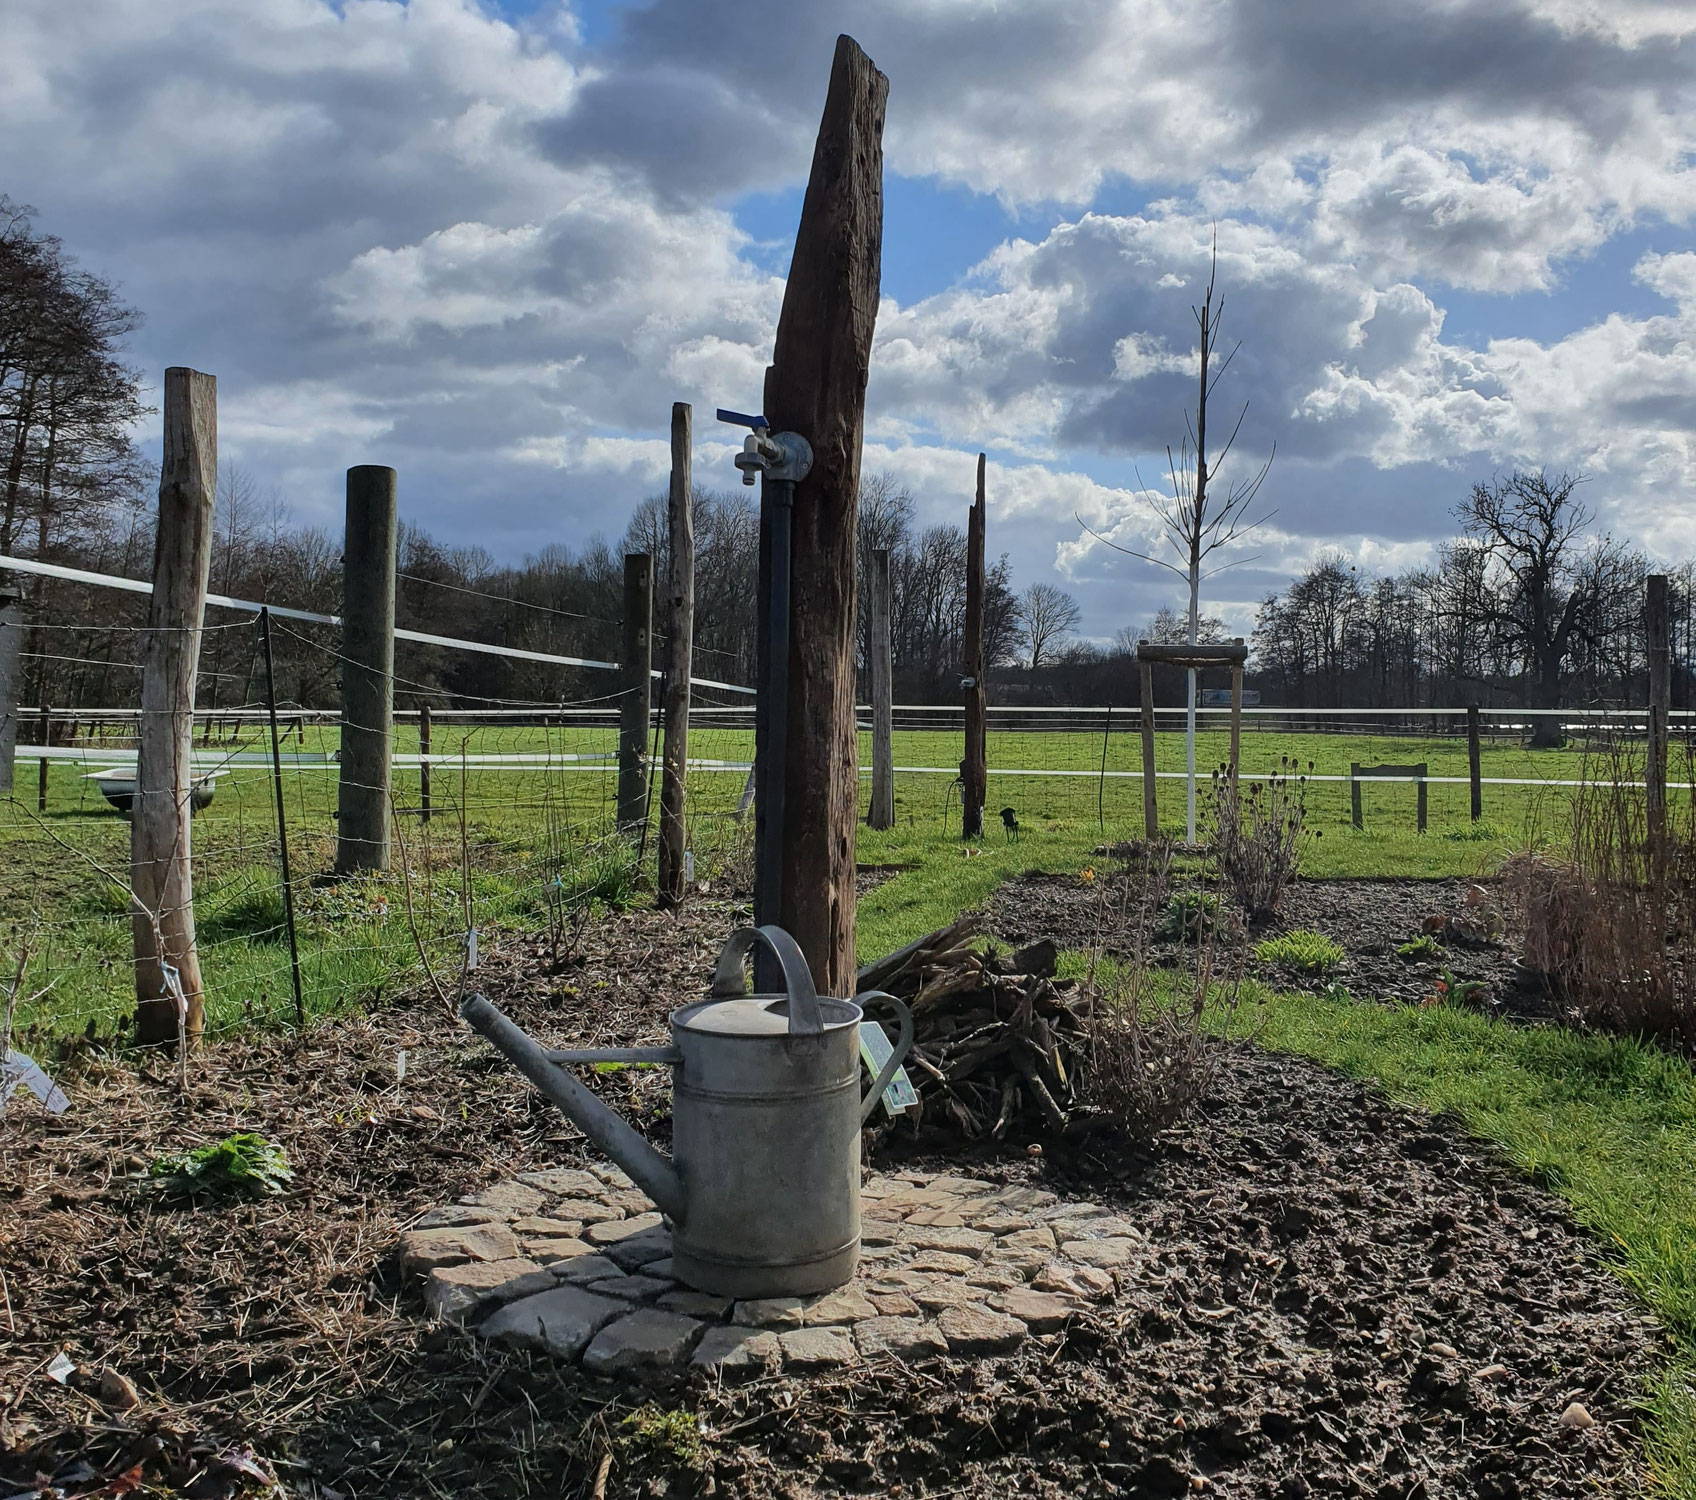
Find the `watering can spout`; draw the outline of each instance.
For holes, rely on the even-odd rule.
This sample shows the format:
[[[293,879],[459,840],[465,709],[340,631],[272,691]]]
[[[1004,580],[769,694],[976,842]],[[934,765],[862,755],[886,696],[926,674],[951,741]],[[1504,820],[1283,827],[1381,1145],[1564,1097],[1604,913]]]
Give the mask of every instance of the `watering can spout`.
[[[468,995],[460,1009],[467,1023],[500,1051],[540,1092],[567,1114],[596,1146],[619,1165],[664,1214],[681,1223],[684,1197],[673,1164],[625,1121],[582,1084],[482,995]],[[669,1049],[653,1049],[652,1061],[675,1061]]]

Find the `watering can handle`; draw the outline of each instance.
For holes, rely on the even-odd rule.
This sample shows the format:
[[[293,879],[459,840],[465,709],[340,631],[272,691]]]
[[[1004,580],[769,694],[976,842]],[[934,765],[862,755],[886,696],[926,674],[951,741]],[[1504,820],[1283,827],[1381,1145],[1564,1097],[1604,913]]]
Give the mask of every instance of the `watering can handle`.
[[[864,1124],[869,1117],[910,1050],[914,1040],[914,1023],[909,1007],[896,997],[880,991],[865,991],[855,996],[855,1003],[863,1008],[867,1000],[878,999],[888,1002],[897,1011],[900,1028],[899,1039],[864,1100],[859,1123]]]
[[[789,1003],[789,1031],[791,1035],[817,1035],[823,1031],[823,1021],[816,990],[808,965],[797,943],[786,931],[775,925],[739,928],[731,934],[719,956],[712,993],[716,997],[726,998],[744,995],[748,992],[744,961],[757,942],[763,942],[777,959],[783,972]]]

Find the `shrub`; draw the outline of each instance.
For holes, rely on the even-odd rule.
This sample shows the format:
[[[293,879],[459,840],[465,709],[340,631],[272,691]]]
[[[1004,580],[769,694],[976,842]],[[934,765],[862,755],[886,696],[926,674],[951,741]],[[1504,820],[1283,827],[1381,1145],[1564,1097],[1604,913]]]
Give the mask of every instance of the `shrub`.
[[[1441,955],[1442,947],[1433,936],[1426,934],[1398,946],[1395,950],[1398,956],[1410,960],[1435,958]]]
[[[1170,940],[1194,943],[1213,932],[1219,915],[1219,898],[1214,894],[1194,889],[1188,889],[1170,896],[1158,935]]]
[[[1305,821],[1305,779],[1292,759],[1281,756],[1279,771],[1267,778],[1248,781],[1245,792],[1241,777],[1233,779],[1225,768],[1213,773],[1214,846],[1222,876],[1250,922],[1276,912],[1286,888],[1298,874],[1301,842]]]
[[[1304,930],[1297,930],[1268,939],[1257,945],[1255,953],[1262,962],[1314,975],[1322,974],[1336,967],[1346,956],[1344,949],[1337,943],[1320,933]]]
[[[1569,1018],[1581,1024],[1654,1037],[1684,1050],[1696,1050],[1696,806],[1689,798],[1669,798],[1668,833],[1657,849],[1649,840],[1640,765],[1631,751],[1618,747],[1604,753],[1600,777],[1587,758],[1585,782],[1573,793],[1564,853],[1518,855],[1504,867],[1504,886],[1520,902],[1525,922],[1524,961],[1546,977]],[[1696,768],[1696,757],[1687,746],[1683,780]],[[1674,827],[1675,809],[1683,822]]]
[[[159,1191],[178,1196],[262,1197],[283,1194],[292,1176],[283,1149],[257,1133],[245,1132],[181,1153],[158,1155],[149,1167],[149,1185]]]

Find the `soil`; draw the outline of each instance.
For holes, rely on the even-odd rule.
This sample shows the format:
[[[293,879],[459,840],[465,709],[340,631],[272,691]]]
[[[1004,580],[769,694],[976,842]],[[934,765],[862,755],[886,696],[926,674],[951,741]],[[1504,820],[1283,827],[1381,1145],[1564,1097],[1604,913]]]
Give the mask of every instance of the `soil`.
[[[1541,977],[1521,965],[1516,957],[1521,928],[1513,903],[1495,880],[1346,878],[1296,881],[1287,889],[1276,915],[1243,930],[1251,948],[1246,973],[1279,989],[1314,992],[1338,985],[1360,999],[1414,1003],[1431,997],[1446,973],[1459,983],[1476,983],[1468,1002],[1494,1013],[1541,1022],[1555,1017],[1555,1006]],[[1131,947],[1122,911],[1138,912],[1143,875],[1119,866],[1095,879],[1033,871],[1005,884],[982,909],[984,929],[1014,945],[1053,935],[1063,947],[1086,949],[1099,942],[1107,952],[1123,954]],[[1504,920],[1500,940],[1467,942],[1450,935],[1436,940],[1436,952],[1402,956],[1397,949],[1425,937],[1427,919],[1463,914],[1468,891],[1477,885]],[[1253,958],[1251,946],[1267,938],[1295,930],[1316,931],[1340,944],[1346,957],[1322,974],[1312,974]],[[1155,936],[1149,942],[1149,960],[1162,967],[1182,967],[1186,961],[1181,943]],[[1186,885],[1181,875],[1171,882],[1175,890]]]
[[[519,1171],[587,1162],[583,1140],[428,992],[315,1027],[305,1037],[236,1037],[206,1045],[181,1096],[166,1064],[89,1042],[51,1061],[74,1106],[55,1119],[23,1099],[0,1131],[0,1253],[10,1337],[0,1358],[0,1493],[228,1495],[259,1492],[272,1474],[301,1496],[721,1494],[759,1500],[828,1494],[1553,1496],[1631,1493],[1642,1478],[1635,1400],[1660,1355],[1659,1337],[1560,1206],[1454,1125],[1402,1110],[1311,1064],[1238,1046],[1195,1120],[1142,1149],[1079,1160],[1003,1147],[950,1156],[978,1175],[1111,1201],[1160,1244],[1159,1269],[1128,1281],[1112,1308],[1001,1361],[864,1364],[826,1378],[782,1377],[737,1385],[681,1376],[644,1390],[429,1325],[393,1254],[400,1230],[427,1208]],[[593,923],[557,972],[533,939],[498,938],[478,980],[519,1023],[557,1045],[654,1043],[671,1006],[704,990],[719,941],[748,914],[729,902],[700,899],[677,914],[635,911]],[[296,1174],[290,1194],[256,1203],[185,1205],[144,1191],[139,1176],[153,1155],[239,1131],[259,1130],[284,1147]],[[596,1080],[654,1138],[667,1133],[663,1078],[641,1071]],[[1574,1400],[1596,1420],[1582,1431],[1559,1421]],[[46,1372],[61,1351],[77,1366],[63,1385]],[[879,1168],[923,1165],[884,1151]]]

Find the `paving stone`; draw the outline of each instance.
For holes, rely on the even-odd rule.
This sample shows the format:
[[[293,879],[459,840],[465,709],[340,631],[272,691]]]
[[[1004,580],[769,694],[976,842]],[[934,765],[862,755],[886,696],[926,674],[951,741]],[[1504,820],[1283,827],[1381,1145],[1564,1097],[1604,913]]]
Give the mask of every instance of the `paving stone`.
[[[861,1188],[862,1199],[874,1199],[881,1198],[902,1190],[903,1185],[888,1178],[879,1176],[868,1180]]]
[[[635,1185],[630,1177],[619,1168],[611,1164],[597,1164],[590,1165],[589,1170],[605,1184],[613,1189],[632,1189]]]
[[[983,1266],[1017,1274],[1023,1279],[1028,1279],[1052,1258],[1052,1252],[1037,1250],[1004,1250],[998,1245],[985,1254],[981,1262]]]
[[[885,1201],[880,1200],[861,1204],[862,1227],[868,1223],[901,1225],[905,1221],[908,1210],[898,1206],[887,1206]]]
[[[873,1290],[867,1294],[881,1316],[916,1316],[920,1310],[917,1303],[909,1296],[900,1292],[881,1292]]]
[[[670,1280],[639,1275],[623,1275],[586,1283],[587,1289],[599,1295],[620,1297],[633,1301],[645,1301],[676,1288],[676,1283]]]
[[[878,1200],[876,1207],[880,1209],[898,1209],[905,1213],[937,1209],[947,1210],[958,1208],[963,1200],[957,1195],[918,1188],[909,1188]]]
[[[887,1355],[908,1361],[948,1354],[949,1345],[934,1324],[914,1316],[879,1316],[855,1324],[854,1337],[861,1355],[869,1359]]]
[[[603,1247],[651,1229],[659,1228],[663,1222],[660,1214],[655,1212],[630,1218],[587,1225],[583,1237],[590,1242]]]
[[[916,1255],[903,1269],[916,1273],[925,1272],[955,1275],[963,1275],[975,1269],[979,1263],[972,1257],[948,1251],[929,1250]]]
[[[1028,1216],[1006,1212],[998,1207],[990,1212],[978,1215],[972,1221],[972,1227],[980,1229],[998,1236],[1031,1228],[1034,1221]]]
[[[670,1256],[672,1249],[672,1237],[670,1231],[660,1226],[653,1226],[630,1235],[602,1240],[603,1252],[627,1269],[633,1270],[646,1263]],[[603,1236],[612,1231],[615,1226],[603,1226]],[[624,1223],[637,1223],[639,1220],[628,1220]]]
[[[605,1185],[587,1170],[558,1168],[519,1174],[517,1181],[551,1195],[578,1195],[597,1197],[604,1191]]]
[[[643,1308],[602,1328],[589,1344],[582,1357],[583,1367],[596,1373],[611,1374],[632,1369],[675,1367],[686,1362],[705,1325],[694,1319],[651,1308]]]
[[[1064,1220],[1082,1220],[1109,1216],[1111,1211],[1105,1207],[1085,1202],[1069,1201],[1062,1202],[1057,1200],[1034,1212],[1032,1216],[1043,1221]]]
[[[493,1210],[469,1205],[454,1204],[435,1208],[425,1213],[414,1225],[414,1229],[428,1229],[476,1224],[500,1220],[502,1216]]]
[[[994,1237],[982,1231],[966,1228],[940,1228],[908,1226],[899,1233],[898,1242],[922,1250],[948,1251],[974,1256],[979,1255],[994,1242]]]
[[[521,1257],[496,1261],[484,1261],[440,1268],[432,1271],[424,1289],[426,1307],[434,1318],[449,1322],[462,1322],[478,1309],[490,1303],[509,1300],[545,1290],[554,1285],[552,1274],[533,1261]]]
[[[902,1293],[911,1294],[933,1284],[935,1278],[928,1273],[900,1269],[881,1274],[868,1286],[868,1291],[874,1293]]]
[[[1105,1269],[1122,1268],[1132,1264],[1139,1256],[1139,1246],[1130,1239],[1069,1240],[1061,1246],[1063,1255],[1077,1264]]]
[[[991,1207],[999,1207],[1005,1212],[1034,1217],[1045,1209],[1060,1203],[1058,1195],[1050,1191],[1019,1186],[999,1190],[973,1202],[974,1210],[987,1212]]]
[[[1045,1224],[997,1236],[996,1248],[1003,1252],[1036,1251],[1052,1255],[1057,1243],[1053,1230]]]
[[[966,1278],[969,1285],[988,1290],[1006,1290],[1025,1286],[1028,1278],[1024,1270],[1001,1263],[987,1262],[973,1268]]]
[[[1011,1353],[1018,1349],[1029,1335],[1025,1324],[1015,1318],[979,1307],[956,1306],[943,1309],[936,1323],[953,1354],[963,1357],[981,1357]]]
[[[545,1196],[536,1189],[515,1181],[498,1182],[460,1199],[460,1204],[492,1209],[508,1218],[518,1218],[538,1214],[546,1202]]]
[[[582,1228],[582,1221],[574,1219],[563,1219],[545,1215],[521,1218],[511,1221],[510,1226],[515,1233],[523,1235],[541,1236],[578,1237]]]
[[[936,1210],[921,1210],[907,1215],[905,1222],[910,1225],[929,1227],[968,1227],[968,1221],[964,1213],[958,1210]]]
[[[583,1224],[589,1224],[620,1221],[626,1217],[623,1210],[594,1199],[570,1198],[554,1203],[554,1214],[568,1217]]]
[[[849,1329],[839,1327],[797,1328],[777,1335],[786,1367],[800,1371],[827,1369],[855,1362],[859,1354]]]
[[[1049,1293],[1022,1288],[1007,1292],[994,1299],[992,1305],[999,1311],[1022,1322],[1034,1332],[1042,1333],[1054,1331],[1064,1326],[1076,1312],[1076,1305],[1065,1298]]]
[[[594,1254],[594,1247],[580,1239],[549,1236],[525,1238],[522,1242],[524,1253],[534,1259],[545,1264],[557,1264],[563,1261]]]
[[[687,1316],[713,1321],[723,1318],[729,1311],[732,1305],[732,1299],[685,1289],[676,1289],[661,1295],[656,1299],[658,1307]]]
[[[722,1325],[708,1328],[696,1347],[691,1361],[696,1367],[715,1372],[730,1372],[763,1370],[778,1363],[781,1353],[777,1335],[770,1330]]]
[[[749,1299],[736,1302],[731,1321],[739,1325],[790,1328],[800,1328],[803,1322],[803,1300],[797,1297],[779,1297],[763,1299]]]
[[[496,1222],[410,1230],[401,1235],[400,1250],[402,1269],[411,1272],[427,1272],[438,1267],[455,1265],[470,1261],[498,1261],[517,1258],[518,1244],[512,1232],[504,1223]]]
[[[557,1287],[510,1303],[481,1324],[478,1331],[483,1337],[504,1343],[540,1349],[567,1360],[575,1360],[603,1326],[630,1312],[629,1304],[617,1300],[596,1296],[578,1287]]]
[[[558,1279],[580,1284],[595,1280],[610,1278],[622,1274],[622,1268],[605,1255],[593,1254],[570,1258],[553,1264],[550,1269]]]
[[[1113,1277],[1105,1271],[1092,1267],[1075,1265],[1056,1260],[1046,1264],[1033,1279],[1032,1285],[1035,1290],[1097,1299],[1109,1295],[1114,1289]]]
[[[641,1274],[675,1280],[673,1257],[667,1255],[658,1259],[641,1263],[638,1268]]]
[[[913,1290],[910,1294],[922,1310],[935,1313],[949,1307],[959,1306],[982,1305],[986,1295],[982,1289],[972,1287],[958,1277],[936,1278],[927,1286]]]
[[[931,1179],[928,1185],[931,1191],[949,1192],[962,1196],[987,1195],[995,1192],[995,1185],[978,1179],[943,1174]]]
[[[810,1327],[850,1323],[877,1316],[878,1310],[861,1289],[849,1285],[805,1302],[803,1310],[803,1326]]]
[[[1075,1220],[1065,1219],[1048,1221],[1056,1237],[1062,1241],[1073,1239],[1124,1238],[1139,1240],[1146,1238],[1141,1230],[1122,1217],[1108,1215]]]
[[[622,1209],[629,1215],[636,1216],[656,1211],[656,1207],[650,1198],[637,1188],[608,1191],[602,1199],[610,1206]]]
[[[862,1248],[893,1245],[896,1241],[898,1231],[888,1221],[874,1220],[862,1221],[861,1240]]]

